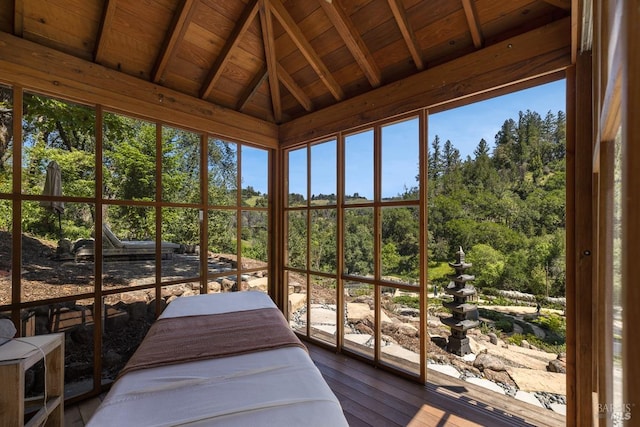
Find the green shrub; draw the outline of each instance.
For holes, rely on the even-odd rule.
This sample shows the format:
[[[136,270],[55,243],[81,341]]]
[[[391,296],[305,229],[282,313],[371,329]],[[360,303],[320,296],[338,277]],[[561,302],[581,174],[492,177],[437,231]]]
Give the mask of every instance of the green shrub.
[[[398,304],[408,307],[416,309],[420,309],[419,301],[419,297],[417,297],[406,295],[402,295],[393,298],[393,303]]]
[[[505,318],[504,318],[500,320],[499,320],[495,323],[495,327],[499,330],[500,330],[506,333],[510,333],[513,332],[513,322]]]

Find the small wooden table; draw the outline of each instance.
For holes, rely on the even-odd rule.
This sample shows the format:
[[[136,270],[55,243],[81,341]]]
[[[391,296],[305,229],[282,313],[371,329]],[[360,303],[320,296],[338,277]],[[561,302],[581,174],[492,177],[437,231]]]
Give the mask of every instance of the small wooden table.
[[[46,419],[46,426],[64,426],[64,333],[56,333],[15,339],[0,346],[0,426],[34,426],[39,425]],[[25,423],[25,372],[42,358],[45,353],[45,374],[46,406],[42,398],[37,403],[39,407],[33,416]]]

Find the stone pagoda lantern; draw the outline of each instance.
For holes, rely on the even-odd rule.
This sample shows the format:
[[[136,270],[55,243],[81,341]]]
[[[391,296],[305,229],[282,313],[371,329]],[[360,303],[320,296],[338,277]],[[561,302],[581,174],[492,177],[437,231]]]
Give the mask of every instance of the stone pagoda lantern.
[[[468,299],[476,294],[475,288],[466,283],[475,279],[474,275],[464,274],[464,271],[473,265],[465,262],[465,254],[461,246],[459,250],[456,254],[456,263],[448,263],[455,270],[455,274],[448,277],[452,280],[445,289],[446,294],[453,296],[453,300],[448,302],[443,302],[444,306],[452,311],[453,316],[447,318],[443,318],[442,321],[445,325],[451,328],[451,333],[448,343],[448,351],[459,356],[463,356],[472,352],[469,343],[469,339],[466,335],[468,330],[479,326],[477,307],[473,304],[467,303]]]

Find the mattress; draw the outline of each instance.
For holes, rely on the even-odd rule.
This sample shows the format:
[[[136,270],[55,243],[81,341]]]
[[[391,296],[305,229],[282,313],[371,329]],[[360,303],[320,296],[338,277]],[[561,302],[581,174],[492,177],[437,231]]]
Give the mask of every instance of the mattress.
[[[117,380],[87,425],[95,427],[102,426],[175,426],[179,425],[202,426],[214,425],[237,426],[348,426],[339,402],[304,349],[297,347],[282,348],[132,371]],[[258,292],[237,292],[235,293],[213,294],[178,298],[168,305],[161,318],[218,314],[276,307],[268,295]]]

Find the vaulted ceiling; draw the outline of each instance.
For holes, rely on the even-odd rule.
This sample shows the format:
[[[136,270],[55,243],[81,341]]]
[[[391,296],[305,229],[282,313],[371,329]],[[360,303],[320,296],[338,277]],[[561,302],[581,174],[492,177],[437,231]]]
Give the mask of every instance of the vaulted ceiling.
[[[571,0],[182,0],[0,0],[0,30],[66,53],[250,116],[280,124],[351,98],[569,16],[571,12]]]

